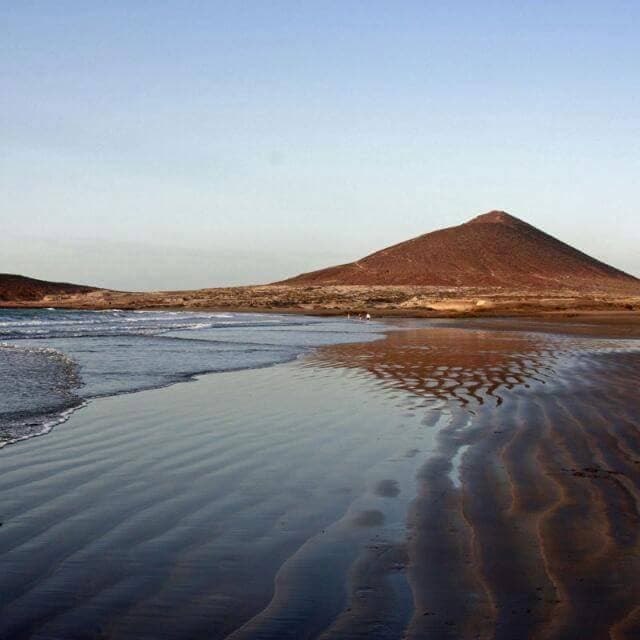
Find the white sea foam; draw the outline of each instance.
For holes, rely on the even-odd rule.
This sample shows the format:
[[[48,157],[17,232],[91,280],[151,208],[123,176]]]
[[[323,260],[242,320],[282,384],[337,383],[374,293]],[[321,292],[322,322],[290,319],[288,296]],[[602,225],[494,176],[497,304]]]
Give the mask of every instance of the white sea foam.
[[[38,429],[22,435],[11,438],[0,440],[0,450],[7,445],[12,444],[50,433],[55,427],[67,421],[74,412],[88,405],[87,401],[83,401],[76,406],[72,407],[60,412],[52,417],[44,420],[40,425]]]

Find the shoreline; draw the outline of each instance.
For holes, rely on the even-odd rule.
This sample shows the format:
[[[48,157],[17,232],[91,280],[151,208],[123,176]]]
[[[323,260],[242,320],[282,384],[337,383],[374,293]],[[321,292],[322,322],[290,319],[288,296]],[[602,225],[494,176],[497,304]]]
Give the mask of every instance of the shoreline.
[[[613,288],[609,290],[538,289],[404,286],[299,286],[266,285],[183,291],[127,292],[100,290],[77,294],[53,294],[30,300],[24,299],[0,300],[0,308],[60,308],[76,310],[101,310],[114,309],[131,310],[202,311],[253,313],[280,313],[326,316],[352,315],[369,313],[376,317],[433,318],[496,317],[514,317],[583,314],[635,314],[640,318],[640,287]]]
[[[114,306],[68,304],[51,301],[43,302],[0,302],[0,310],[12,310],[47,309],[73,311],[144,311],[197,312],[260,314],[304,315],[322,317],[342,317],[349,313],[353,314],[369,312],[377,318],[390,319],[394,318],[415,319],[449,319],[456,320],[469,318],[478,319],[486,318],[495,319],[527,319],[550,318],[570,321],[582,318],[596,318],[605,321],[618,318],[633,319],[640,322],[640,296],[637,306],[630,309],[623,304],[618,305],[553,308],[544,307],[534,308],[485,309],[461,311],[443,311],[424,309],[385,308],[367,307],[350,311],[345,309],[285,307],[277,306],[270,307],[230,306],[203,306],[153,305]]]
[[[512,316],[508,315],[484,316],[436,316],[394,315],[379,316],[373,319],[385,325],[379,339],[388,339],[391,332],[411,328],[411,325],[401,321],[439,320],[432,328],[448,328],[475,331],[479,330],[515,332],[529,331],[552,334],[583,335],[598,336],[602,338],[640,338],[640,312],[616,312],[603,313],[596,311],[566,314],[557,312],[540,315]],[[80,403],[54,415],[48,415],[39,432],[9,440],[0,442],[0,449],[37,437],[48,435],[51,431],[68,420],[71,415],[98,399],[138,393],[151,390],[167,388],[181,383],[197,381],[200,377],[220,373],[267,368],[307,358],[319,349],[327,348],[323,345],[307,347],[290,359],[271,363],[220,370],[198,370],[191,373],[176,375],[175,379],[153,386],[85,397],[80,395]],[[342,317],[327,314],[315,316],[320,318],[331,317]],[[177,308],[171,311],[182,312],[196,311]],[[273,312],[287,315],[288,311],[278,310]],[[424,329],[430,326],[419,324],[415,327]],[[295,312],[294,315],[314,315]],[[219,312],[218,308],[206,311]],[[227,310],[232,313],[244,313]],[[157,309],[164,312],[168,309]]]
[[[151,383],[138,383],[130,388],[111,390],[90,390],[95,379],[91,377],[75,388],[68,405],[61,409],[26,415],[22,418],[24,427],[29,427],[28,433],[12,433],[11,424],[5,432],[0,433],[0,449],[24,441],[49,434],[57,426],[67,421],[72,414],[98,399],[138,393],[156,389],[166,388],[186,382],[192,382],[204,376],[222,373],[269,368],[281,364],[298,361],[323,344],[319,341],[318,345],[310,344],[289,345],[287,353],[274,351],[271,355],[271,359],[264,361],[249,360],[232,363],[215,359],[196,363],[184,370],[168,371],[161,378]],[[68,339],[73,340],[94,339],[90,334],[81,337],[50,336],[18,337],[7,338],[6,342],[0,341],[0,348],[5,347],[13,349],[41,349],[33,346],[34,342],[68,359],[72,359],[76,367],[88,366],[92,364],[74,360],[73,348],[63,342]],[[132,334],[126,337],[136,339],[153,337],[158,340],[183,340],[182,345],[187,348],[194,336],[189,334],[191,330],[175,329],[168,334],[158,326],[156,334]],[[347,332],[348,340],[358,341],[364,339],[382,339],[389,328],[378,324],[366,330]],[[307,326],[310,331],[314,325],[323,330],[330,323],[322,322],[311,326],[305,322],[301,324],[284,324],[290,327]],[[207,330],[201,336],[196,329],[194,334],[207,344]],[[210,344],[214,345],[225,340],[211,339]],[[247,329],[241,323],[236,325],[236,329]],[[267,338],[264,346],[268,347],[270,343]],[[99,340],[105,336],[100,335],[94,336]],[[267,314],[256,314],[267,318]],[[180,309],[178,313],[188,313]],[[61,339],[63,344],[56,344]],[[277,324],[278,329],[284,325]],[[208,329],[215,331],[215,327]],[[37,426],[38,430],[31,430]]]

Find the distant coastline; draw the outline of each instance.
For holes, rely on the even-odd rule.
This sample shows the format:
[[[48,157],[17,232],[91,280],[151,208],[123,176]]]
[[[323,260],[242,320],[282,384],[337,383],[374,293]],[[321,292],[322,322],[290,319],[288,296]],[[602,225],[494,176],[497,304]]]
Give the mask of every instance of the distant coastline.
[[[0,307],[58,307],[67,309],[190,310],[298,313],[320,315],[364,314],[411,317],[474,317],[606,312],[631,312],[640,310],[640,279],[593,258],[504,211],[492,211],[457,226],[434,231],[376,252],[349,264],[330,267],[271,284],[175,291],[125,292],[65,283],[49,282],[12,274],[0,274]]]
[[[53,308],[97,310],[107,309],[258,312],[322,315],[324,316],[369,313],[375,316],[430,318],[547,316],[610,314],[640,317],[640,292],[630,288],[610,292],[594,291],[552,291],[546,292],[519,290],[394,286],[298,286],[266,285],[185,291],[132,293],[98,289],[79,293],[54,293],[34,299],[0,299],[0,308]]]

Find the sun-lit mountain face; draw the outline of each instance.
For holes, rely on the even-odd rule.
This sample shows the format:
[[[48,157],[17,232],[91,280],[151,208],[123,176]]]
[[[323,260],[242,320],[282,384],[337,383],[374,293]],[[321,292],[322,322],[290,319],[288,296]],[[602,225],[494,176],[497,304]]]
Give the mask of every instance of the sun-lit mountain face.
[[[282,282],[293,285],[319,284],[360,285],[402,285],[492,287],[521,287],[537,289],[582,289],[637,288],[640,284],[638,279],[587,255],[525,222],[503,211],[491,211],[460,225],[435,231],[384,249],[354,262],[300,275]]]

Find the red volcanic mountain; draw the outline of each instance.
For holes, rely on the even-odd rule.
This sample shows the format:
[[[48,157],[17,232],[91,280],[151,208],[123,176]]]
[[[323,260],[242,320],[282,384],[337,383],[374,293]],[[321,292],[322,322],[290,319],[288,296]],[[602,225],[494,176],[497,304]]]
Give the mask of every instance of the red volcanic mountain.
[[[493,287],[552,289],[577,289],[640,288],[640,280],[593,258],[515,217],[501,211],[491,211],[458,226],[438,230],[381,250],[355,262],[303,274],[279,283],[290,285],[395,285]]]
[[[0,274],[0,301],[16,301],[39,300],[48,295],[52,295],[85,293],[96,290],[95,288],[86,286],[64,283],[51,282],[40,280],[18,275],[6,274]]]

